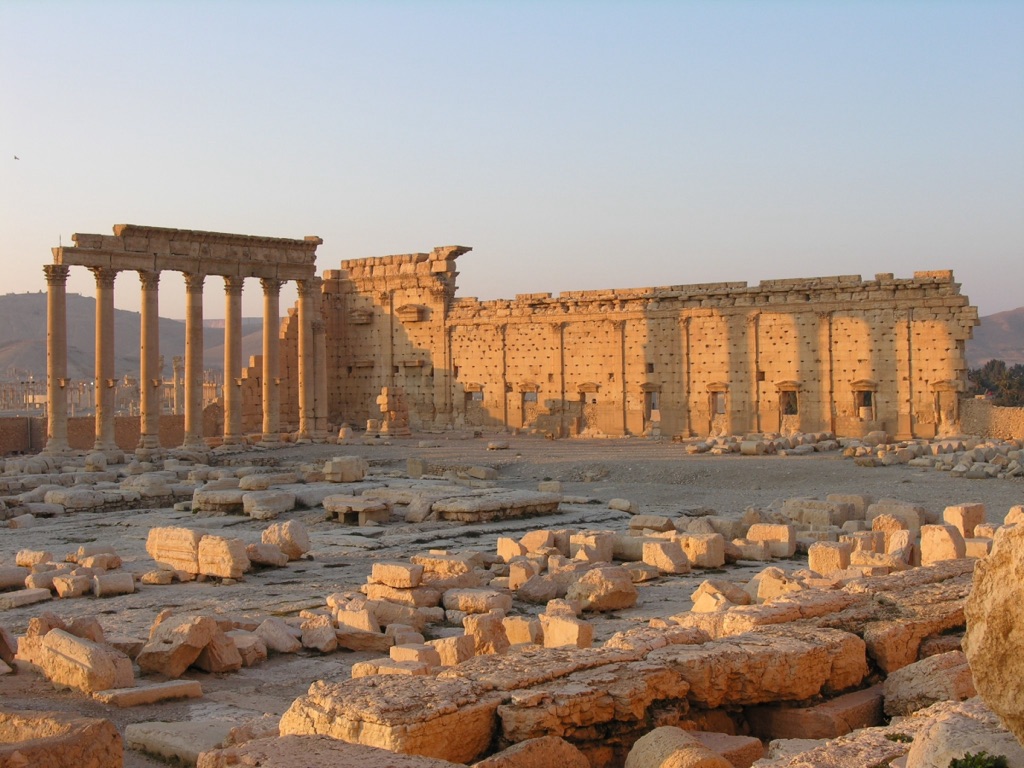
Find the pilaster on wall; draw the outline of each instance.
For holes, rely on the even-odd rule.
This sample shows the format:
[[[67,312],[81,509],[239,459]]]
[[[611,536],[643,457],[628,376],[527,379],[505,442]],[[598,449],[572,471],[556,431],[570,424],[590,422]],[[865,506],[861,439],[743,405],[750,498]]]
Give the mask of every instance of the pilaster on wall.
[[[469,249],[438,249],[433,253],[342,262],[342,269],[325,273],[323,303],[329,346],[330,414],[335,421],[374,418],[373,404],[381,387],[394,383],[406,389],[413,428],[447,426],[532,429],[553,434],[627,434],[698,435],[760,431],[832,431],[851,435],[882,428],[894,435],[934,434],[940,419],[936,389],[964,379],[963,343],[978,319],[949,272],[916,273],[910,280],[881,275],[866,281],[857,276],[695,285],[603,291],[522,294],[511,300],[482,301],[454,297],[455,258]]]

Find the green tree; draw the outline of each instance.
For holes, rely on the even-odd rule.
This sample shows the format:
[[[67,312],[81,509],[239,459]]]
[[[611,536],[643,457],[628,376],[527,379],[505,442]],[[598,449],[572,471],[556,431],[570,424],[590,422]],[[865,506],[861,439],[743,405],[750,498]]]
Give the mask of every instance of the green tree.
[[[1007,366],[1004,361],[993,359],[985,363],[981,368],[968,370],[968,378],[971,384],[971,394],[990,396],[995,404],[1000,406],[1015,407],[1024,406],[1024,365]]]

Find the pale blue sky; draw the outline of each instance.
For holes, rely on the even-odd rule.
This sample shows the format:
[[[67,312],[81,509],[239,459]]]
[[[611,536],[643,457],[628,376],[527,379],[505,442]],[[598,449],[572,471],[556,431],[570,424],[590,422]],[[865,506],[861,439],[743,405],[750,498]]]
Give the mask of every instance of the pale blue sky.
[[[1024,2],[330,2],[61,2],[0,0],[0,264],[4,291],[41,290],[49,249],[75,232],[107,232],[118,222],[290,237],[320,234],[319,270],[336,268],[341,259],[429,250],[436,245],[464,244],[475,250],[460,259],[460,295],[494,299],[519,293],[845,274],[897,273],[951,268],[983,315],[1024,305]],[[176,278],[164,278],[161,314],[181,317],[184,292]],[[138,279],[124,274],[117,281],[117,306],[138,309]],[[209,280],[206,301],[208,317],[223,316],[221,281]],[[76,268],[68,287],[93,294],[90,273]],[[246,286],[246,314],[259,315],[259,287]]]

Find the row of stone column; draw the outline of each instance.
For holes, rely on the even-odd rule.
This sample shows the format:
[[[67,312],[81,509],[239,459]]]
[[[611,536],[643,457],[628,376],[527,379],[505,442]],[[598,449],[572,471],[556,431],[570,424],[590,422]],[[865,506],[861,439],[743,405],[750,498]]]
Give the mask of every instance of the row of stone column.
[[[47,366],[48,430],[46,452],[57,453],[68,450],[66,387],[67,381],[67,340],[66,283],[70,266],[53,264],[44,266],[48,288]],[[314,321],[316,278],[298,281],[299,303],[298,381],[299,385],[299,440],[308,440],[326,434],[326,378],[322,365],[315,366],[314,347],[323,347],[322,362],[327,355],[323,321]],[[117,270],[105,267],[91,267],[96,283],[95,379],[95,451],[116,449],[114,430],[114,286]],[[140,395],[140,449],[159,449],[160,397],[162,381],[159,359],[159,272],[140,270],[141,296]],[[186,336],[184,386],[184,448],[205,448],[203,429],[203,293],[206,274],[184,273],[186,288]],[[242,440],[241,359],[243,277],[223,276],[226,305],[224,374],[224,444],[238,444]],[[279,299],[282,280],[261,278],[263,292],[262,443],[273,444],[280,440]]]

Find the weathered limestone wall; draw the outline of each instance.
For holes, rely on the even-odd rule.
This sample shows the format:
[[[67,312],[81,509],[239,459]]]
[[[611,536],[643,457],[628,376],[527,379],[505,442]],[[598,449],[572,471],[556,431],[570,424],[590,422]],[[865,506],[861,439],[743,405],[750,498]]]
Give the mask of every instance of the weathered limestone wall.
[[[826,431],[855,437],[880,428],[899,438],[935,436],[959,431],[959,395],[965,388],[964,346],[978,318],[950,271],[918,272],[909,280],[882,273],[871,280],[850,276],[762,281],[758,286],[730,283],[582,292],[522,294],[511,300],[482,301],[455,297],[455,259],[469,249],[450,247],[419,254],[352,260],[325,274],[323,305],[327,325],[330,419],[359,425],[377,415],[374,402],[383,386],[401,386],[407,393],[412,428],[466,427],[531,429],[559,436],[645,434],[695,436],[724,433]],[[295,354],[290,324],[285,328],[283,361]]]
[[[1004,439],[1024,439],[1024,408],[1000,407],[984,400],[966,399],[961,402],[961,422],[964,433]]]

